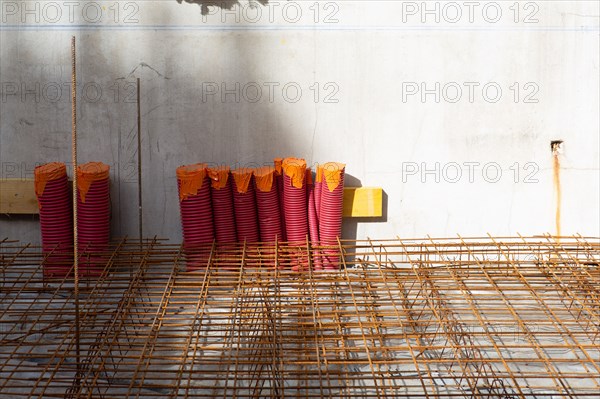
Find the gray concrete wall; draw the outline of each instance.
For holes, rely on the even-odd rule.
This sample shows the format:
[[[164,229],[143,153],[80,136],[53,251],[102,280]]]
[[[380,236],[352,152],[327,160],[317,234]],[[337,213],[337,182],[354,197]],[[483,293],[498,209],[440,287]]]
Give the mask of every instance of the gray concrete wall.
[[[102,161],[112,166],[113,235],[137,235],[135,77],[142,80],[144,217],[145,234],[181,240],[175,174],[178,165],[202,161],[235,165],[263,164],[278,156],[305,157],[309,164],[333,160],[345,162],[353,185],[382,186],[387,194],[387,217],[376,222],[348,221],[345,235],[363,237],[474,235],[555,232],[555,202],[551,140],[565,140],[561,156],[562,234],[600,235],[599,215],[599,7],[597,2],[444,2],[364,1],[310,2],[271,2],[269,6],[252,9],[244,2],[232,12],[211,8],[210,15],[202,16],[198,5],[164,0],[102,2],[74,2],[2,1],[0,41],[2,95],[0,105],[0,157],[3,177],[31,177],[35,164],[70,160],[70,37],[75,34],[78,42],[79,162]],[[1,235],[38,243],[40,234],[34,217],[0,219]]]

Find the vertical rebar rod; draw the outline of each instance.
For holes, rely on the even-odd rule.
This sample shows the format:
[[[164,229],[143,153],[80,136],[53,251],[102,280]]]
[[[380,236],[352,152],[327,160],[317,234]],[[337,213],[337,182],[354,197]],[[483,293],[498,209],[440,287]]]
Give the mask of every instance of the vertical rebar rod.
[[[78,255],[78,231],[77,227],[78,213],[77,190],[77,106],[76,102],[77,98],[76,93],[76,39],[73,35],[71,42],[71,53],[72,75],[71,87],[72,119],[72,154],[73,176],[73,188],[72,192],[73,198],[73,238],[74,284],[75,316],[75,338],[76,360],[76,365],[75,386],[79,386],[80,374],[80,331],[79,308],[79,288]]]
[[[141,103],[140,94],[141,90],[140,83],[140,78],[137,78],[137,144],[138,166],[138,215],[140,248],[142,248],[143,242],[143,223],[142,200],[142,167],[141,144]]]

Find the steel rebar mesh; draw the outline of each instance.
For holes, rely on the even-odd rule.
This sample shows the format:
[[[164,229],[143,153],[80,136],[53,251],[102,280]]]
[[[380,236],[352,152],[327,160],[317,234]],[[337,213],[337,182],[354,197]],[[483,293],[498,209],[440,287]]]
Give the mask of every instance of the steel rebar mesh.
[[[186,273],[183,247],[159,240],[126,239],[113,243],[110,252],[95,255],[104,258],[104,273],[98,278],[80,280],[80,336],[76,337],[72,279],[48,280],[42,275],[43,254],[41,248],[4,239],[0,245],[0,397],[15,398],[79,397],[84,398],[152,398],[165,397],[280,398],[289,397],[382,398],[415,397],[566,398],[595,397],[600,389],[600,241],[596,238],[543,236],[539,237],[365,240],[339,242],[342,271],[294,271],[271,267],[302,251],[311,264],[320,248],[293,246],[277,243],[249,248],[241,244],[222,251],[214,246],[206,267]],[[82,363],[77,367],[74,352],[79,338]],[[74,384],[75,370],[80,369],[80,384]]]

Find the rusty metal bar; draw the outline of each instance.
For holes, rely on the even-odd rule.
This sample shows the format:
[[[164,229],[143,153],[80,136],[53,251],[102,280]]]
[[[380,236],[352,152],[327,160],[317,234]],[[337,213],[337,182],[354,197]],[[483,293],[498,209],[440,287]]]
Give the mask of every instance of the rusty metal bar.
[[[339,240],[337,248],[283,243],[213,245],[206,266],[188,270],[185,248],[156,238],[152,240],[119,240],[103,255],[106,265],[100,278],[82,277],[80,284],[80,359],[77,363],[76,351],[74,279],[44,279],[44,254],[41,247],[7,240],[1,242],[0,268],[3,279],[0,294],[0,396],[14,398],[84,397],[89,398],[342,398],[595,398],[600,387],[600,324],[599,285],[600,239],[592,237],[460,237],[450,238],[408,238],[384,240]],[[317,257],[331,256],[333,250],[339,251],[340,271],[313,270]]]

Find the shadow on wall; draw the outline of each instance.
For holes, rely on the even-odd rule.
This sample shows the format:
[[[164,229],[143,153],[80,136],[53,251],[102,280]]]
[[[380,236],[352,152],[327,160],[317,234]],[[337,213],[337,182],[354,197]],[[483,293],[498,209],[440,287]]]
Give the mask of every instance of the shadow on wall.
[[[78,83],[95,82],[112,86],[114,79],[122,89],[125,79],[129,85],[122,94],[131,100],[136,77],[142,80],[142,144],[144,237],[155,236],[181,240],[178,196],[175,170],[180,165],[201,162],[244,166],[261,165],[280,156],[295,156],[305,158],[310,165],[312,131],[300,131],[291,119],[292,105],[276,108],[265,102],[238,105],[220,101],[200,102],[196,86],[191,87],[189,81],[227,83],[269,81],[274,72],[259,68],[263,63],[256,40],[270,35],[254,36],[228,32],[217,42],[221,49],[214,57],[189,57],[199,62],[192,68],[185,68],[178,56],[186,57],[190,50],[183,45],[173,45],[169,38],[181,36],[179,32],[170,36],[169,30],[143,31],[143,39],[135,46],[111,47],[113,42],[106,40],[106,32],[99,28],[86,27],[90,22],[82,21],[81,27],[75,27],[64,36],[76,35]],[[79,162],[101,161],[111,165],[112,235],[137,237],[138,216],[137,199],[137,174],[136,111],[135,102],[114,99],[110,95],[99,103],[79,100]],[[24,104],[20,113],[38,115],[40,120],[58,120],[60,134],[49,135],[47,129],[30,137],[52,137],[52,146],[41,148],[35,162],[41,164],[53,161],[70,162],[70,105],[66,100],[55,104],[51,115],[41,108]],[[180,5],[171,0],[172,7],[155,6],[161,23],[166,27],[178,23],[172,8],[186,7],[200,13],[208,10],[209,6],[232,8],[238,1],[211,1],[179,0]],[[23,228],[11,227],[9,236],[16,238],[27,237],[27,241],[39,241],[37,220],[23,217]],[[196,45],[193,51],[209,53],[216,44],[208,40],[188,40]],[[358,219],[346,219],[342,237],[355,237]],[[70,58],[66,50],[58,79],[69,81]],[[19,60],[23,65],[36,64],[33,52],[22,51]],[[293,67],[278,78],[294,80],[293,73],[301,73]],[[189,32],[191,39],[208,36],[204,30]],[[268,49],[285,60],[288,54],[276,48]],[[349,176],[347,186],[354,186],[356,180]],[[50,45],[69,47],[68,42]],[[235,117],[230,112],[241,110]],[[266,0],[255,3],[267,4]]]
[[[358,225],[361,223],[386,223],[388,220],[388,194],[383,190],[382,197],[382,217],[347,217],[343,219],[342,234],[342,239],[357,240]],[[349,174],[346,174],[344,183],[345,187],[363,187],[361,180]],[[376,236],[371,238],[377,238]]]
[[[166,171],[166,180],[160,183],[167,187],[166,204],[164,208],[156,204],[150,212],[157,210],[156,214],[167,213],[165,221],[158,217],[148,223],[155,223],[154,229],[150,224],[148,230],[173,239],[180,238],[181,230],[178,213],[179,209],[175,171],[179,165],[202,162],[212,165],[228,165],[233,168],[261,166],[272,163],[274,158],[292,156],[306,159],[309,165],[316,161],[310,158],[312,130],[300,133],[289,112],[302,104],[277,106],[262,101],[233,104],[221,98],[221,101],[197,101],[185,103],[172,104],[180,109],[180,115],[188,121],[185,125],[201,126],[194,131],[186,131],[182,122],[167,125],[150,127],[157,133],[149,132],[149,137],[160,140],[159,134],[177,137],[174,148],[181,147],[175,156],[168,160],[162,159],[162,171]],[[291,68],[282,73],[269,67],[272,63],[263,60],[263,56],[272,52],[277,54],[284,62],[290,52],[283,47],[270,46],[267,53],[261,38],[272,44],[273,34],[244,34],[236,32],[229,32],[222,35],[218,42],[222,49],[213,58],[203,57],[195,77],[204,82],[215,82],[222,87],[220,93],[224,93],[223,82],[230,88],[238,81],[243,86],[249,82],[272,82],[281,79],[298,80],[299,69]],[[178,3],[194,12],[196,8],[185,3],[200,5],[202,14],[215,12],[211,7],[230,9],[237,5],[239,1],[178,0]],[[206,39],[194,50],[210,52]],[[265,5],[267,0],[253,2],[256,6]],[[250,21],[243,20],[239,26],[252,25]],[[161,143],[161,148],[169,147],[167,143]],[[153,120],[149,119],[146,123],[151,125]],[[162,225],[170,225],[166,230]],[[156,170],[156,174],[160,174],[161,170]],[[170,101],[179,102],[168,97]]]
[[[175,0],[180,4],[184,2],[192,4],[197,4],[201,7],[201,11],[202,15],[207,15],[209,12],[209,6],[219,7],[230,10],[236,5],[240,3],[236,0]],[[254,0],[263,5],[268,4],[268,0]]]
[[[190,69],[185,57],[190,51],[178,43],[168,48],[165,55],[151,45],[161,38],[170,41],[169,30],[144,33],[145,39],[133,49],[128,48],[127,60],[136,59],[136,66],[119,62],[120,52],[101,59],[105,62],[93,65],[93,72],[131,79],[141,77],[142,91],[142,147],[144,236],[166,237],[175,241],[182,240],[175,169],[182,165],[202,162],[214,165],[229,165],[233,168],[260,166],[280,156],[306,157],[310,137],[293,140],[287,115],[274,112],[272,105],[263,102],[238,104],[223,100],[203,101],[197,86],[213,82],[231,87],[238,82],[270,81],[270,71],[261,68],[261,58],[257,57],[256,38],[234,32],[224,33],[218,42],[207,40],[185,42],[195,45],[194,51],[208,54],[218,45],[222,49],[213,57],[202,57],[200,63]],[[136,179],[125,180],[131,173],[123,173],[129,159],[135,173],[137,166],[135,136],[135,107],[114,111],[128,124],[118,123],[119,130],[112,129],[110,136],[120,173],[115,180],[111,190],[114,216],[112,230],[115,236],[137,236],[137,194]],[[78,44],[80,62],[91,59],[102,38],[100,33],[81,32]],[[239,2],[229,0],[205,1],[179,0],[178,3],[200,16],[200,12],[208,13],[210,7],[230,9]],[[177,25],[177,19],[169,12],[174,7],[164,7],[160,14],[160,23],[165,26]],[[206,31],[200,30],[188,33],[193,37],[206,38]],[[87,70],[83,64],[80,76],[84,80]],[[264,4],[268,1],[257,1],[255,5]]]
[[[10,240],[17,240],[26,242],[36,246],[41,245],[41,239],[39,223],[39,215],[4,214],[0,214],[0,241],[6,238]]]

